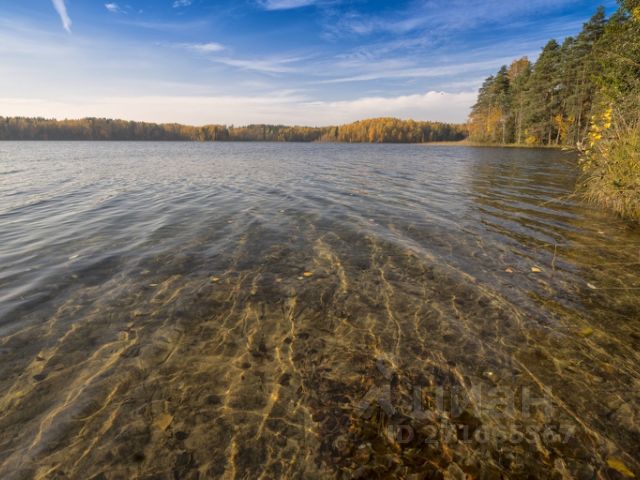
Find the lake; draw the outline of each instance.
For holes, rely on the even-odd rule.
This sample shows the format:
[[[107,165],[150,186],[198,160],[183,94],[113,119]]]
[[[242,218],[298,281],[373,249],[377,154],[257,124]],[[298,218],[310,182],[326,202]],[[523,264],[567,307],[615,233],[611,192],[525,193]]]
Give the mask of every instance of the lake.
[[[582,202],[572,194],[577,176],[576,157],[562,151],[411,145],[224,143],[128,143],[0,142],[0,479],[404,478],[597,478],[621,478],[617,472],[640,469],[640,229]]]

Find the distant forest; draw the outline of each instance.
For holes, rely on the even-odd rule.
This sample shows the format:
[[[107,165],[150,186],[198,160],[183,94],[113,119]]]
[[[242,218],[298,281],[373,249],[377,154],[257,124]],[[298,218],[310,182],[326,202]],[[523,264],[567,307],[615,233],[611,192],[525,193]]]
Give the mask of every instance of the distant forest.
[[[217,125],[210,125],[198,127],[175,124],[160,124],[96,118],[89,118],[77,120],[57,120],[38,118],[0,117],[0,140],[102,140],[125,141],[264,141],[287,142],[342,142],[365,143],[422,143],[440,141],[456,141],[465,139],[467,135],[466,125],[383,118],[365,120],[346,125],[329,127],[292,127],[277,125],[252,125],[240,127]]]

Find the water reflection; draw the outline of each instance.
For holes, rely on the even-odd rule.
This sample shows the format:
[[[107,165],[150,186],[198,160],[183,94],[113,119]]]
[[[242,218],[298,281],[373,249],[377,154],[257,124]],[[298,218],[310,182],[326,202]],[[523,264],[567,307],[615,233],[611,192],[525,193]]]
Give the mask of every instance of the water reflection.
[[[570,158],[560,152],[404,146],[331,145],[6,143],[2,145],[0,193],[6,201],[0,208],[0,473],[3,478],[321,478],[330,477],[391,478],[534,477],[615,478],[621,465],[638,472],[640,365],[639,231],[583,205],[570,195],[575,175]]]

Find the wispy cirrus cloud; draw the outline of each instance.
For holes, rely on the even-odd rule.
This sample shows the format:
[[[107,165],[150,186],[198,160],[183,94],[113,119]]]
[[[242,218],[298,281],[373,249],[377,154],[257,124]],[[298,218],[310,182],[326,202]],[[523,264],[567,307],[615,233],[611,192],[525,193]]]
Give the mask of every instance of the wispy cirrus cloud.
[[[258,59],[244,59],[224,57],[215,57],[210,60],[218,63],[244,70],[248,70],[268,74],[293,73],[298,72],[300,69],[293,65],[308,58],[309,57],[277,57]]]
[[[192,5],[192,0],[175,0],[172,5],[174,9],[175,8],[180,8],[187,7]]]
[[[504,57],[502,58],[492,58],[488,60],[477,62],[452,64],[430,67],[398,68],[393,64],[388,68],[377,68],[371,71],[351,76],[333,78],[319,82],[327,84],[377,80],[382,79],[423,78],[452,77],[462,74],[481,70],[494,68],[497,65],[509,63],[512,59],[511,57]]]
[[[258,0],[259,5],[266,10],[283,10],[294,9],[311,6],[316,4],[323,3],[322,0]]]
[[[206,19],[197,19],[189,21],[175,21],[171,20],[161,21],[152,20],[148,21],[138,20],[122,20],[118,23],[132,27],[160,31],[173,34],[197,31],[205,31],[209,24]]]
[[[266,74],[277,74],[301,72],[304,66],[304,62],[311,57],[292,54],[287,56],[283,55],[258,58],[245,58],[233,55],[233,51],[229,51],[225,45],[217,42],[205,42],[203,43],[158,43],[157,46],[166,46],[186,50],[206,57],[206,59],[212,62],[230,67],[240,71],[249,71]]]
[[[64,0],[52,0],[53,5],[60,17],[63,27],[67,32],[71,33],[71,28],[72,22],[67,12],[67,9]]]
[[[176,46],[192,51],[199,53],[212,53],[219,52],[225,50],[224,45],[214,42],[209,42],[205,43],[181,43]]]
[[[109,12],[117,14],[118,13],[124,13],[123,9],[116,3],[105,3],[105,7]]]
[[[559,10],[568,5],[580,4],[582,0],[529,0],[525,2],[506,2],[502,0],[430,0],[421,2],[412,2],[403,8],[394,7],[382,12],[362,11],[350,6],[346,9],[335,9],[329,12],[324,25],[327,32],[332,35],[356,35],[363,36],[379,34],[402,35],[414,32],[422,32],[441,37],[447,32],[457,32],[485,25],[501,25],[506,19],[510,22],[538,16],[541,11],[549,12]]]

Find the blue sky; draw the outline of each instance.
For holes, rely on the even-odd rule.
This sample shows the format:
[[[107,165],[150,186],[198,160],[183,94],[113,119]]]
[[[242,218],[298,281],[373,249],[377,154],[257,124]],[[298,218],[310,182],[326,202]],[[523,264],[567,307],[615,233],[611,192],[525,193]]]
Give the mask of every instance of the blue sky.
[[[0,0],[0,115],[20,115],[71,118],[93,116],[195,124],[218,123],[232,124],[269,123],[328,125],[377,116],[393,116],[423,120],[464,121],[481,81],[511,59],[526,55],[534,59],[547,40],[575,34],[601,3],[612,14],[616,1],[554,0],[155,0],[96,1],[92,0]]]

